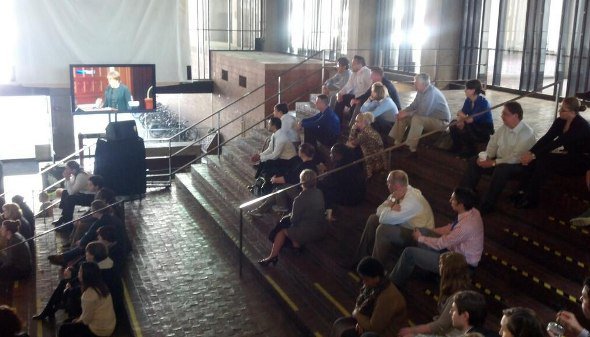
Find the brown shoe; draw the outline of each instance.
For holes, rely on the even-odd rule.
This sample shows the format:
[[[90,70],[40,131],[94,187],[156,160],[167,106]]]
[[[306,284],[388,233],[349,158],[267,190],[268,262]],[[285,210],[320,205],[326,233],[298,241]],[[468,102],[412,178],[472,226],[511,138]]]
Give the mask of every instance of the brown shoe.
[[[64,260],[63,255],[59,254],[61,255],[52,255],[48,256],[48,259],[51,264],[60,266],[64,266]]]

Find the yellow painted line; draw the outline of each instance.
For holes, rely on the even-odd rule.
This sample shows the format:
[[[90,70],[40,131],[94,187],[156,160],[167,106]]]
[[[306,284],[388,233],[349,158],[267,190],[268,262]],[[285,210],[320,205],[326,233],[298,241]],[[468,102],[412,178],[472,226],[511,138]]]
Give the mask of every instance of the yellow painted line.
[[[569,297],[568,297],[571,302],[576,303],[577,303],[577,298],[573,296],[569,295]]]
[[[356,282],[360,282],[360,278],[354,273],[352,272],[348,272],[349,277],[350,277]]]
[[[137,316],[126,285],[125,281],[122,279],[124,294],[125,301],[127,305],[129,317],[131,322],[131,327],[134,333],[135,337],[143,337],[142,334],[141,328],[137,319]]]
[[[555,221],[555,217],[550,216],[547,218],[551,221]]]
[[[298,311],[298,307],[297,306],[282,289],[270,276],[266,275],[264,276],[267,280],[275,290],[291,308],[294,311]]]
[[[315,337],[322,337],[324,336],[320,333],[316,331],[314,334]]]
[[[560,289],[556,289],[557,294],[562,295],[560,296],[564,296],[564,291]]]
[[[318,283],[314,283],[314,285],[324,296],[325,297],[346,317],[351,316],[351,313],[347,310],[332,296]]]
[[[415,324],[412,320],[408,320],[409,327],[410,326],[415,326]]]

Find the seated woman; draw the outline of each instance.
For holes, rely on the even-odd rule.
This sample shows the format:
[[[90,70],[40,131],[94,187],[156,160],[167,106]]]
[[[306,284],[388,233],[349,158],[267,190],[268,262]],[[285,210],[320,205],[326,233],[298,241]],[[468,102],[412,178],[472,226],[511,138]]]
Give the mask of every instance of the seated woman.
[[[397,336],[402,337],[412,337],[419,334],[443,336],[458,336],[462,332],[452,327],[451,310],[454,296],[457,292],[465,290],[470,290],[471,286],[470,270],[464,256],[458,253],[450,252],[446,252],[441,255],[439,260],[440,276],[440,280],[438,304],[438,310],[439,316],[432,322],[411,327],[402,328]]]
[[[355,124],[352,129],[348,141],[346,145],[352,148],[360,147],[364,157],[369,157],[383,150],[384,148],[383,142],[381,136],[375,131],[371,125],[374,120],[374,116],[369,112],[364,112],[357,115],[355,119]],[[365,161],[366,177],[368,180],[374,174],[386,170],[387,159],[384,153],[370,158]]]
[[[62,308],[66,309],[71,318],[80,315],[81,310],[79,281],[76,276],[80,266],[84,262],[94,262],[98,264],[103,280],[113,295],[113,302],[117,298],[122,298],[122,289],[119,272],[114,266],[114,261],[108,256],[106,243],[100,241],[95,241],[88,244],[85,251],[85,257],[73,266],[65,269],[63,273],[63,277],[60,281],[50,297],[42,312],[32,317],[34,320],[43,320],[47,318],[53,318],[56,311]]]
[[[530,166],[529,173],[522,183],[523,189],[522,194],[515,202],[517,208],[532,208],[537,207],[541,185],[552,172],[562,176],[584,176],[590,168],[590,125],[584,118],[580,116],[579,112],[586,110],[586,106],[580,104],[579,100],[574,97],[567,97],[562,102],[559,112],[559,117],[553,123],[545,135],[539,139],[533,147],[521,157],[521,165]],[[552,152],[560,147],[564,147],[564,152],[558,153]]]
[[[485,97],[485,93],[479,80],[474,79],[466,82],[465,94],[466,98],[463,107],[457,114],[456,123],[450,127],[449,131],[453,142],[451,149],[452,152],[460,152],[462,156],[471,157],[477,153],[477,143],[487,143],[494,132],[494,128],[492,116],[490,109],[490,104]],[[473,117],[476,113],[481,115]]]
[[[17,232],[19,225],[19,221],[9,220],[4,220],[0,228],[0,236],[6,243],[6,247],[0,254],[0,300],[5,299],[8,292],[14,281],[28,278],[33,270],[31,256],[29,247],[23,236]]]
[[[31,225],[24,217],[20,208],[17,204],[13,203],[8,203],[2,206],[3,213],[2,214],[2,218],[5,220],[10,220],[19,221],[19,225],[18,232],[26,239],[30,239],[34,235],[34,231]]]
[[[87,187],[89,174],[84,171],[76,161],[68,161],[63,172],[65,189],[61,195],[61,200],[59,206],[62,210],[61,218],[53,222],[53,226],[59,226],[69,222],[73,219],[73,214],[75,205],[89,206],[94,199],[94,195],[88,192]],[[62,227],[61,231],[70,231],[74,225]]]
[[[80,219],[74,222],[74,228],[70,236],[70,246],[74,246],[78,240],[80,240],[82,237],[96,220],[94,217],[87,215],[92,211],[88,210]],[[112,204],[116,202],[115,193],[114,191],[108,188],[102,188],[96,193],[95,200],[100,200],[104,201],[108,205]],[[121,203],[111,207],[112,214],[120,220],[123,221],[124,219],[124,211],[122,208]],[[89,178],[91,179],[97,176],[94,176]]]
[[[364,257],[357,266],[357,271],[361,278],[363,284],[351,317],[344,317],[337,319],[332,328],[331,337],[357,337],[369,332],[377,335],[380,337],[396,337],[401,323],[405,320],[406,312],[406,302],[403,296],[394,284],[385,277],[385,272],[383,267],[379,261],[371,257]]]
[[[359,204],[364,200],[365,196],[366,187],[365,183],[366,177],[362,164],[356,164],[328,175],[319,182],[318,186],[324,194],[326,203],[326,209],[331,210],[337,204],[347,206],[354,206]],[[334,165],[333,170],[349,164],[355,161],[354,153],[345,144],[337,143],[331,149],[330,156]]]
[[[290,227],[281,229],[276,235],[273,242],[272,249],[269,256],[257,262],[265,267],[271,263],[274,265],[278,262],[278,254],[288,238],[290,240],[294,248],[300,250],[302,245],[309,242],[320,239],[325,236],[327,229],[327,224],[325,216],[324,200],[322,192],[316,188],[317,180],[317,175],[313,170],[306,169],[301,172],[300,179],[302,191],[294,200],[290,217]]]
[[[83,262],[79,270],[78,276],[82,289],[82,295],[81,299],[82,307],[82,311],[81,315],[70,323],[65,323],[60,327],[58,337],[102,336],[110,336],[114,331],[116,325],[116,321],[111,294],[107,286],[102,280],[99,266],[93,262]]]
[[[398,113],[398,109],[395,103],[389,96],[387,88],[380,82],[374,82],[371,88],[371,95],[360,108],[360,112],[371,112],[375,118],[373,126],[378,133],[382,135],[388,135],[394,124]]]
[[[544,330],[534,311],[528,308],[516,307],[503,310],[503,315],[501,319],[499,333],[501,337],[541,337],[545,336]]]

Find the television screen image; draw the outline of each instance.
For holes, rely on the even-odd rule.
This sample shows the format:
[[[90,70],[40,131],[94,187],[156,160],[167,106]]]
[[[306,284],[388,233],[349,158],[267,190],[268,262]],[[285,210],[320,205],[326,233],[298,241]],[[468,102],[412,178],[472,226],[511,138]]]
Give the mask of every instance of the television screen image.
[[[73,114],[86,114],[120,112],[146,112],[153,111],[156,105],[154,92],[156,83],[155,76],[155,64],[98,64],[88,65],[78,64],[70,66],[70,81],[72,108]]]

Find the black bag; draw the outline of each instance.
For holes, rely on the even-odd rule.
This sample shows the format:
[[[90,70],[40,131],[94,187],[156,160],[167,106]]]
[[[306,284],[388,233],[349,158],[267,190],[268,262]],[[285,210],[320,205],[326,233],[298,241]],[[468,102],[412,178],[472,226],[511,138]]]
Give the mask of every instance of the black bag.
[[[252,186],[252,193],[253,195],[258,197],[266,195],[272,192],[272,187],[273,189],[272,183],[268,180],[261,176],[257,178]]]
[[[274,242],[276,235],[283,229],[289,228],[291,225],[290,214],[282,217],[280,221],[277,224],[270,232],[268,237],[271,242]],[[286,244],[291,241],[287,237],[285,244]]]

